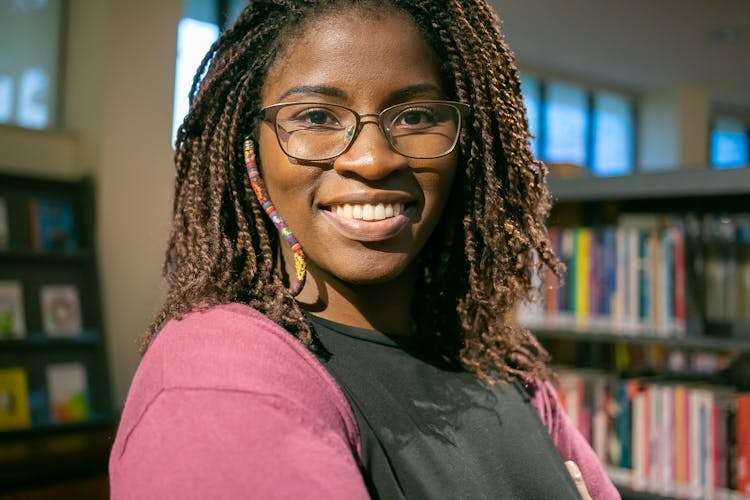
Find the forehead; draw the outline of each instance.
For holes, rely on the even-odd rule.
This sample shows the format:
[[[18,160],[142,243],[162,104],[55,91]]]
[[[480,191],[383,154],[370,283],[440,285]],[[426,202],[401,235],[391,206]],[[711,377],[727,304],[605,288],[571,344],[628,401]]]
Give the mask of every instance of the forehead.
[[[435,55],[412,20],[404,14],[391,12],[373,13],[351,9],[316,18],[289,35],[284,47],[270,68],[263,89],[263,105],[274,103],[292,87],[320,85],[341,88],[351,100],[368,97],[372,99],[402,87],[429,84],[442,88],[441,77]]]

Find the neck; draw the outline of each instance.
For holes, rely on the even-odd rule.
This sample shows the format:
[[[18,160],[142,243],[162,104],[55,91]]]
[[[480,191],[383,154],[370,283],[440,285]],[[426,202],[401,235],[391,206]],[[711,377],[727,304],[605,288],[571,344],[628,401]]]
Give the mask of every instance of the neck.
[[[323,318],[350,326],[381,331],[393,335],[408,335],[412,332],[411,303],[417,277],[417,267],[412,265],[396,278],[385,283],[367,284],[354,284],[344,282],[313,266],[308,267],[307,283],[297,299],[301,307]]]

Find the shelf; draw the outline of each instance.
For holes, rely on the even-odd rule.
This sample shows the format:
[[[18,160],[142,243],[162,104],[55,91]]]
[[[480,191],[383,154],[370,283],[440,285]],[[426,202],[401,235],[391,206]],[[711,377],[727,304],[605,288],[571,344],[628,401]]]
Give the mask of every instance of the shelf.
[[[66,432],[48,432],[29,434],[21,438],[7,441],[0,441],[0,491],[6,493],[13,490],[57,482],[67,482],[79,478],[106,474],[108,459],[112,444],[115,428],[112,424],[101,423],[97,425],[65,427]]]
[[[93,347],[99,344],[100,339],[100,335],[96,332],[92,330],[84,330],[79,335],[72,337],[50,337],[40,333],[32,333],[27,337],[20,339],[6,339],[0,340],[0,347],[3,351],[20,350],[58,348],[81,347]]]
[[[632,473],[631,470],[607,466],[607,473],[622,496],[622,500],[660,500],[690,498],[696,498],[696,496],[689,491],[682,491],[682,493],[663,493],[655,492],[644,489],[636,489],[630,486]],[[712,498],[718,500],[743,500],[750,499],[750,496],[744,495],[738,492],[725,489],[718,489],[710,492],[708,498]]]
[[[110,428],[116,424],[114,415],[95,414],[91,414],[87,420],[81,422],[69,423],[56,423],[51,421],[47,421],[36,423],[28,428],[20,429],[4,430],[0,431],[0,444],[5,442],[37,436],[56,434],[64,434],[70,432],[76,432],[92,430],[104,428]]]
[[[704,336],[687,336],[682,338],[640,334],[636,335],[628,334],[613,334],[607,331],[579,330],[580,331],[548,327],[537,327],[531,326],[531,330],[538,338],[552,338],[577,341],[608,343],[651,344],[657,344],[668,347],[723,351],[750,352],[750,338],[731,338]]]
[[[565,178],[550,176],[549,181],[550,190],[556,201],[582,201],[627,200],[662,198],[706,197],[732,195],[750,195],[750,168],[743,168],[723,170],[704,169],[687,170],[659,173],[646,173],[617,177],[577,177]]]
[[[91,259],[90,251],[80,250],[73,253],[51,252],[21,251],[12,250],[10,251],[4,251],[0,252],[0,262],[4,263],[21,264],[31,264],[37,266],[42,265],[84,265],[89,263]]]

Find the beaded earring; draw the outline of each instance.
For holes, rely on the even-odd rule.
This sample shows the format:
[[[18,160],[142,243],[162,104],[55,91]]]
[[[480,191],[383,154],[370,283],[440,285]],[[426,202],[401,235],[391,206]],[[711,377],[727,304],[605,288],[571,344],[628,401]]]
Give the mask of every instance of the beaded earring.
[[[247,171],[253,191],[261,205],[277,229],[279,233],[290,247],[293,253],[296,280],[291,286],[290,291],[293,296],[297,296],[302,290],[304,286],[306,278],[306,264],[303,250],[301,246],[294,236],[291,231],[278,213],[269,197],[262,178],[257,168],[253,142],[249,138],[244,140],[244,158]]]

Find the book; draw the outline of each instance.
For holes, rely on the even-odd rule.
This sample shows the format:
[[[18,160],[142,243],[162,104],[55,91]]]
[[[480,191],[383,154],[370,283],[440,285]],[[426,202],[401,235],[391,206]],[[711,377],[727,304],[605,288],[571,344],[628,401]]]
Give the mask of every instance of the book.
[[[21,283],[17,281],[9,280],[7,281],[0,281],[0,339],[5,339],[24,338],[26,329],[25,324],[23,301],[23,295]]]
[[[26,372],[23,368],[15,367],[8,368],[0,368],[0,430],[10,430],[21,429],[30,427],[31,422],[28,393],[28,388]]]
[[[35,249],[39,251],[64,252],[68,253],[77,250],[77,243],[75,229],[74,207],[71,201],[60,199],[38,197],[31,200],[30,205],[32,232],[32,242]]]
[[[84,421],[88,418],[89,414],[87,375],[85,367],[79,362],[48,364],[46,371],[48,395],[51,420],[56,423],[72,423]]]
[[[10,245],[10,234],[8,217],[7,204],[5,198],[0,198],[0,251],[8,250]]]
[[[40,289],[40,299],[44,332],[48,335],[54,337],[68,337],[80,335],[82,329],[80,307],[77,287],[70,285],[43,285]]]
[[[587,326],[590,313],[590,275],[591,257],[590,253],[591,247],[591,232],[590,228],[578,227],[575,233],[575,263],[574,267],[575,271],[575,275],[573,293],[574,313],[578,326]]]
[[[740,493],[750,494],[750,393],[743,393],[738,395],[736,399],[735,420],[736,462],[736,488]]]

